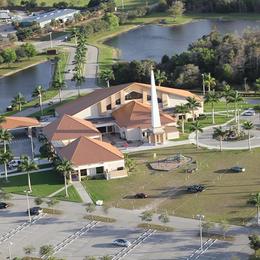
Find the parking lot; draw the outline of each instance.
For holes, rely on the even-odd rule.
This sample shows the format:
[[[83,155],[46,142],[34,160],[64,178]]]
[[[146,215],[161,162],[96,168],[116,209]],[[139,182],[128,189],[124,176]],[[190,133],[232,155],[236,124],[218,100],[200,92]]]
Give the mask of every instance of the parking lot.
[[[10,231],[14,230],[23,225],[27,222],[28,218],[26,214],[26,201],[24,196],[18,196],[11,202],[15,205],[6,210],[1,210],[0,215],[0,259],[8,259],[10,247],[12,256],[24,256],[23,247],[32,246],[36,249],[32,256],[38,256],[39,248],[43,245],[51,244],[56,248],[55,255],[70,260],[82,260],[86,256],[97,256],[112,255],[114,260],[121,259],[150,259],[154,260],[159,259],[201,259],[205,260],[216,259],[222,259],[227,260],[234,256],[244,257],[250,252],[247,236],[241,233],[240,237],[235,243],[231,242],[215,241],[207,248],[210,243],[206,237],[204,240],[206,252],[202,255],[194,253],[198,251],[200,243],[198,236],[198,228],[196,220],[177,218],[173,224],[175,231],[164,233],[156,231],[137,228],[138,220],[138,215],[128,214],[122,218],[122,215],[119,209],[111,210],[111,216],[118,215],[118,220],[114,223],[103,223],[84,220],[85,210],[84,206],[74,203],[63,202],[57,206],[59,209],[64,210],[64,214],[60,215],[43,215],[32,224],[26,226],[9,237]],[[133,244],[127,249],[112,245],[113,240],[121,238],[127,239]],[[33,198],[29,202],[33,205]],[[3,237],[8,237],[4,242]]]

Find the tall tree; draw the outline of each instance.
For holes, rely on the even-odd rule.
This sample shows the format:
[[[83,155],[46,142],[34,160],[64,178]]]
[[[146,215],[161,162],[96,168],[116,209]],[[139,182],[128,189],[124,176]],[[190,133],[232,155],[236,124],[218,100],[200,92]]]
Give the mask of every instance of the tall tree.
[[[4,146],[4,152],[8,151],[7,150],[7,143],[9,143],[13,138],[12,134],[7,130],[5,129],[0,128],[0,141],[3,142]]]
[[[45,92],[45,89],[42,87],[44,86],[38,85],[34,90],[32,94],[32,97],[38,97],[39,99],[39,103],[40,107],[41,115],[43,115],[42,100],[42,98]]]
[[[209,92],[215,88],[216,84],[216,79],[210,75],[212,74],[210,73],[206,74],[205,75],[204,83],[206,87],[207,86]]]
[[[166,72],[164,71],[162,71],[158,69],[158,70],[155,71],[155,79],[157,83],[158,81],[158,86],[162,86],[160,85],[167,80]]]
[[[226,113],[227,117],[229,117],[229,111],[228,106],[231,95],[232,95],[233,91],[230,85],[226,84],[224,84],[223,91],[222,89],[221,96],[225,99]]]
[[[199,103],[195,97],[187,97],[186,100],[188,103],[186,104],[188,108],[192,113],[192,118],[194,123],[195,117],[195,110],[200,107],[201,107],[200,101]]]
[[[70,196],[68,195],[67,186],[67,179],[70,175],[73,170],[72,163],[70,161],[66,160],[60,160],[57,165],[56,168],[57,171],[63,175],[64,179],[65,191],[66,197]]]
[[[177,105],[175,108],[175,113],[180,114],[181,120],[180,118],[181,122],[182,132],[184,135],[185,129],[185,117],[188,112],[189,114],[189,107],[188,109],[187,105],[186,105],[180,104],[182,105]]]
[[[220,151],[222,151],[222,146],[223,140],[226,134],[226,132],[221,128],[223,127],[218,127],[214,129],[214,135],[219,138],[220,142]]]
[[[207,103],[211,104],[212,112],[212,124],[215,124],[215,105],[218,101],[219,103],[219,98],[218,94],[214,91],[211,91],[206,94],[204,102]]]
[[[23,110],[22,109],[22,104],[23,106],[26,102],[26,100],[24,96],[19,92],[13,99],[11,102],[14,107],[18,108],[19,111]]]
[[[251,149],[251,140],[250,131],[253,129],[254,125],[251,121],[245,121],[243,124],[243,128],[248,131],[248,147],[250,151]]]
[[[62,90],[66,87],[65,82],[64,80],[56,80],[55,82],[54,80],[53,87],[58,90],[59,94],[59,98],[61,104],[62,100],[61,94]]]
[[[7,165],[13,158],[13,157],[10,151],[5,151],[7,152],[0,152],[0,164],[3,164],[4,165],[5,177],[6,182],[8,182],[8,176]]]
[[[202,127],[199,121],[197,119],[196,121],[192,123],[190,129],[192,130],[190,131],[195,131],[196,137],[196,146],[198,149],[199,145],[199,138],[198,136],[200,131],[202,134],[203,130]]]
[[[255,257],[257,256],[257,252],[260,248],[260,239],[258,235],[254,234],[250,235],[249,234],[249,238],[248,236],[250,243],[249,241],[250,248],[254,250],[255,256]]]
[[[25,172],[27,173],[28,181],[28,187],[30,192],[32,192],[31,181],[30,176],[30,172],[34,170],[36,170],[38,169],[38,165],[32,160],[27,156],[25,155],[23,156],[21,156],[21,163],[20,163],[18,168],[23,172]]]
[[[255,194],[252,194],[250,199],[249,199],[248,203],[255,206],[257,209],[257,224],[258,226],[260,222],[259,221],[259,215],[260,211],[259,213],[260,201],[260,192],[259,192]]]
[[[100,73],[100,77],[102,80],[106,82],[108,89],[110,86],[110,80],[114,80],[115,79],[113,71],[109,69],[105,69],[106,70],[102,70]]]
[[[178,16],[182,16],[185,11],[185,6],[183,2],[181,1],[177,1],[179,0],[175,1],[174,2],[171,7],[169,11],[173,16],[175,20]]]

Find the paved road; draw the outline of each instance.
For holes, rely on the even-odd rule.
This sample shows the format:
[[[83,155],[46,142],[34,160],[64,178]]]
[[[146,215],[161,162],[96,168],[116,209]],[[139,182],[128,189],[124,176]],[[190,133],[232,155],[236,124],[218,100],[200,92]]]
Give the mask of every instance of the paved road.
[[[209,149],[219,149],[220,147],[220,142],[217,140],[212,138],[212,136],[214,131],[214,127],[215,126],[205,127],[203,133],[199,133],[199,146],[208,148]],[[260,115],[256,114],[255,116],[240,116],[241,120],[245,120],[253,122],[255,127],[254,128],[251,132],[252,137],[251,140],[251,144],[252,148],[260,147]],[[238,141],[226,142],[228,141],[223,141],[223,150],[244,150],[248,149],[248,140],[246,139],[247,140]],[[189,139],[192,143],[196,143],[195,137],[195,133],[192,133],[189,138]],[[224,124],[223,127],[229,127]]]

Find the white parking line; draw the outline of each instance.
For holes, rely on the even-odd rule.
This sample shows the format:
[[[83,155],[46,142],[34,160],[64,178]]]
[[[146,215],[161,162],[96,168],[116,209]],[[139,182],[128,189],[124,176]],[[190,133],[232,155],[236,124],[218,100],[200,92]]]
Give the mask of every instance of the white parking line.
[[[40,219],[47,215],[48,214],[44,213],[37,216],[33,217],[31,222],[28,221],[21,224],[15,228],[1,236],[0,239],[0,244],[1,244],[5,242],[11,238],[18,233],[27,228],[33,225],[34,224]]]
[[[65,239],[61,242],[57,244],[54,248],[53,255],[57,253],[63,249],[68,245],[70,244],[75,240],[89,231],[95,227],[99,222],[97,221],[92,221],[86,225],[76,232]],[[43,258],[41,259],[47,259],[51,256],[45,255],[41,257]]]
[[[156,232],[155,230],[148,229],[143,233],[136,239],[134,240],[130,246],[123,249],[113,256],[112,260],[119,260],[125,257],[126,256],[134,249],[139,245],[145,241],[148,238]]]

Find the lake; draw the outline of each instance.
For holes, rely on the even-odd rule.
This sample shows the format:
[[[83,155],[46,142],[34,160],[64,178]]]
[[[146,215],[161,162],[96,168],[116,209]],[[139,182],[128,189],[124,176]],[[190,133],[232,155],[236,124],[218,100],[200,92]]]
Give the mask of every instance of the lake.
[[[188,24],[171,27],[156,25],[146,25],[119,35],[110,39],[105,42],[108,45],[120,50],[120,59],[126,61],[149,59],[160,61],[162,56],[166,54],[169,56],[180,53],[186,50],[190,44],[205,35],[210,33],[215,28],[223,34],[233,32],[241,35],[246,28],[254,28],[260,31],[260,21],[244,20],[225,21],[217,20],[198,20]]]
[[[37,85],[42,85],[46,90],[49,86],[49,84],[52,77],[51,76],[53,72],[53,66],[50,61],[48,61],[18,72],[12,75],[0,79],[0,112],[3,112],[10,103],[14,96],[16,96],[19,91],[27,98],[27,100],[31,99],[32,92]]]

